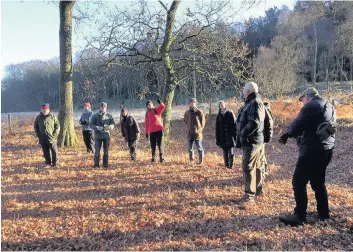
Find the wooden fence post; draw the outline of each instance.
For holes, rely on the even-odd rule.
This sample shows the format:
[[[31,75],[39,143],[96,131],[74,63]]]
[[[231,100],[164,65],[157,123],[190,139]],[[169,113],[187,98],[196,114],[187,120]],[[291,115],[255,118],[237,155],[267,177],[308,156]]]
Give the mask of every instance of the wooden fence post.
[[[11,135],[14,135],[12,128],[12,123],[11,114],[8,114],[8,118],[9,130]]]

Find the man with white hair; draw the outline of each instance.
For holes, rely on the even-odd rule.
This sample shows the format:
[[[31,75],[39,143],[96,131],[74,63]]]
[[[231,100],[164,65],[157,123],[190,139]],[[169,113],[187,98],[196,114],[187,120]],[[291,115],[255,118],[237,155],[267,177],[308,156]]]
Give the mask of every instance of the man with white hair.
[[[265,107],[258,93],[258,85],[254,82],[247,82],[243,89],[243,94],[245,102],[244,106],[239,111],[237,119],[237,140],[236,147],[243,149],[243,157],[242,164],[243,176],[245,187],[245,195],[240,201],[244,203],[253,203],[255,199],[255,196],[262,196],[263,192],[262,185],[263,187],[264,157],[264,133]]]

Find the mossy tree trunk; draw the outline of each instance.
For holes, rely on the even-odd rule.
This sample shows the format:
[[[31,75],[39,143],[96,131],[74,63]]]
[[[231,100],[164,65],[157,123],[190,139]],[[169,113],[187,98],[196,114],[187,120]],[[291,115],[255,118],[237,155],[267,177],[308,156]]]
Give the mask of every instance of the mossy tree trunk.
[[[163,118],[165,122],[165,141],[168,141],[169,137],[170,129],[171,115],[172,107],[174,96],[175,89],[177,85],[177,81],[175,75],[175,73],[170,56],[170,49],[171,45],[175,39],[173,36],[173,32],[176,12],[181,1],[173,1],[167,13],[167,20],[166,24],[165,35],[162,46],[160,51],[162,56],[166,77],[166,86],[165,97],[166,108],[163,114]]]
[[[73,8],[75,1],[60,1],[59,5],[60,13],[60,29],[59,33],[60,43],[60,73],[61,71],[60,80],[60,100],[59,119],[61,128],[58,141],[58,146],[74,146],[76,141],[76,136],[74,128],[73,113],[73,76],[72,53],[72,16]]]

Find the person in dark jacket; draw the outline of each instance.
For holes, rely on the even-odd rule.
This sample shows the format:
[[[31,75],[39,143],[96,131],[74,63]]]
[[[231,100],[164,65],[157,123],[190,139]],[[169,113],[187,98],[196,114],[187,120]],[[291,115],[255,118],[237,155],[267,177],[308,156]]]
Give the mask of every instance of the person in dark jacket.
[[[192,165],[194,161],[194,152],[193,148],[194,142],[198,150],[199,160],[199,164],[202,165],[204,161],[204,149],[202,143],[203,135],[203,131],[205,127],[206,121],[204,113],[197,106],[197,102],[195,98],[191,98],[189,102],[189,109],[185,112],[184,117],[184,122],[186,127],[188,142],[189,161]]]
[[[317,209],[320,220],[325,220],[330,217],[329,213],[328,196],[325,184],[326,169],[331,160],[335,142],[335,134],[336,115],[335,108],[328,102],[324,98],[320,97],[318,91],[314,88],[310,87],[303,92],[299,99],[304,105],[296,119],[289,126],[286,133],[281,136],[279,140],[281,144],[286,144],[288,138],[298,138],[299,156],[293,176],[292,182],[296,204],[293,214],[286,216],[281,216],[280,221],[293,226],[305,224],[307,207],[308,200],[306,186],[309,181],[314,192],[317,203]],[[325,125],[331,125],[323,135],[319,129],[323,129]]]
[[[100,108],[100,112],[94,114],[91,118],[90,123],[90,127],[94,130],[95,144],[94,167],[99,169],[100,157],[100,150],[103,144],[104,155],[103,153],[103,167],[108,168],[109,153],[110,139],[110,131],[115,127],[115,123],[113,118],[107,111],[107,104],[104,102],[102,102]]]
[[[86,147],[87,153],[94,153],[94,134],[93,130],[89,127],[89,123],[93,113],[91,110],[91,104],[89,103],[85,103],[84,106],[84,111],[81,116],[79,122],[82,128],[82,133],[84,142]]]
[[[264,136],[263,132],[264,128],[265,110],[264,105],[258,92],[258,87],[256,83],[252,82],[249,82],[244,85],[243,92],[245,103],[244,105],[239,111],[236,124],[237,130],[237,143],[235,147],[243,149],[243,158],[242,162],[243,176],[245,187],[245,195],[240,201],[245,204],[254,202],[255,196],[259,196],[263,195],[263,180],[264,164],[263,160],[264,150]]]
[[[234,165],[234,151],[236,135],[236,118],[232,110],[226,108],[226,103],[223,101],[219,101],[219,112],[216,119],[216,142],[217,146],[221,147],[223,151],[224,163],[226,167],[232,169]]]
[[[52,113],[51,113],[49,104],[42,104],[42,110],[40,114],[36,118],[34,123],[34,127],[35,133],[37,137],[42,148],[44,159],[45,157],[45,164],[55,167],[57,166],[57,157],[58,159],[57,150],[57,140],[60,130],[60,124],[56,116]]]
[[[164,129],[163,125],[162,114],[165,109],[165,104],[158,99],[157,102],[160,104],[155,108],[152,101],[148,101],[146,104],[147,111],[145,117],[145,128],[146,138],[151,140],[150,141],[152,153],[152,157],[151,162],[155,162],[156,160],[156,148],[158,145],[159,151],[160,161],[161,163],[165,162],[164,156],[163,143],[163,129]]]
[[[130,115],[128,113],[126,108],[121,109],[121,131],[122,135],[127,143],[128,143],[129,151],[130,149],[131,160],[136,160],[136,144],[140,137],[140,128],[138,124],[134,118]]]

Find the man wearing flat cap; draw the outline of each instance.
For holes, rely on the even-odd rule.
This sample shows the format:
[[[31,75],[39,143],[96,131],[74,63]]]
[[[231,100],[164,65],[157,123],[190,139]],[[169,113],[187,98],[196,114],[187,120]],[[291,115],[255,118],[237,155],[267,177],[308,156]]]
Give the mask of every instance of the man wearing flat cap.
[[[36,118],[34,124],[34,129],[37,137],[42,148],[43,154],[45,161],[46,166],[50,166],[57,167],[57,140],[60,130],[60,125],[58,120],[56,116],[50,111],[50,107],[48,103],[44,103],[42,107],[40,114]]]
[[[94,168],[99,168],[100,158],[100,150],[103,144],[104,155],[103,153],[103,167],[108,168],[109,151],[110,141],[110,131],[114,128],[115,124],[113,117],[107,112],[107,103],[102,102],[100,107],[100,111],[93,115],[90,121],[90,128],[94,130],[95,145],[94,164]]]
[[[280,217],[281,222],[295,226],[304,224],[306,220],[307,208],[308,200],[306,186],[309,181],[313,190],[314,190],[317,203],[318,216],[320,220],[325,220],[329,218],[328,196],[325,184],[326,169],[331,160],[335,142],[335,134],[336,114],[334,106],[325,99],[320,96],[318,91],[314,87],[309,87],[301,94],[299,99],[304,105],[296,119],[289,126],[286,133],[282,135],[279,141],[282,144],[286,144],[288,138],[297,138],[299,150],[299,156],[293,176],[292,182],[296,204],[293,214]]]

